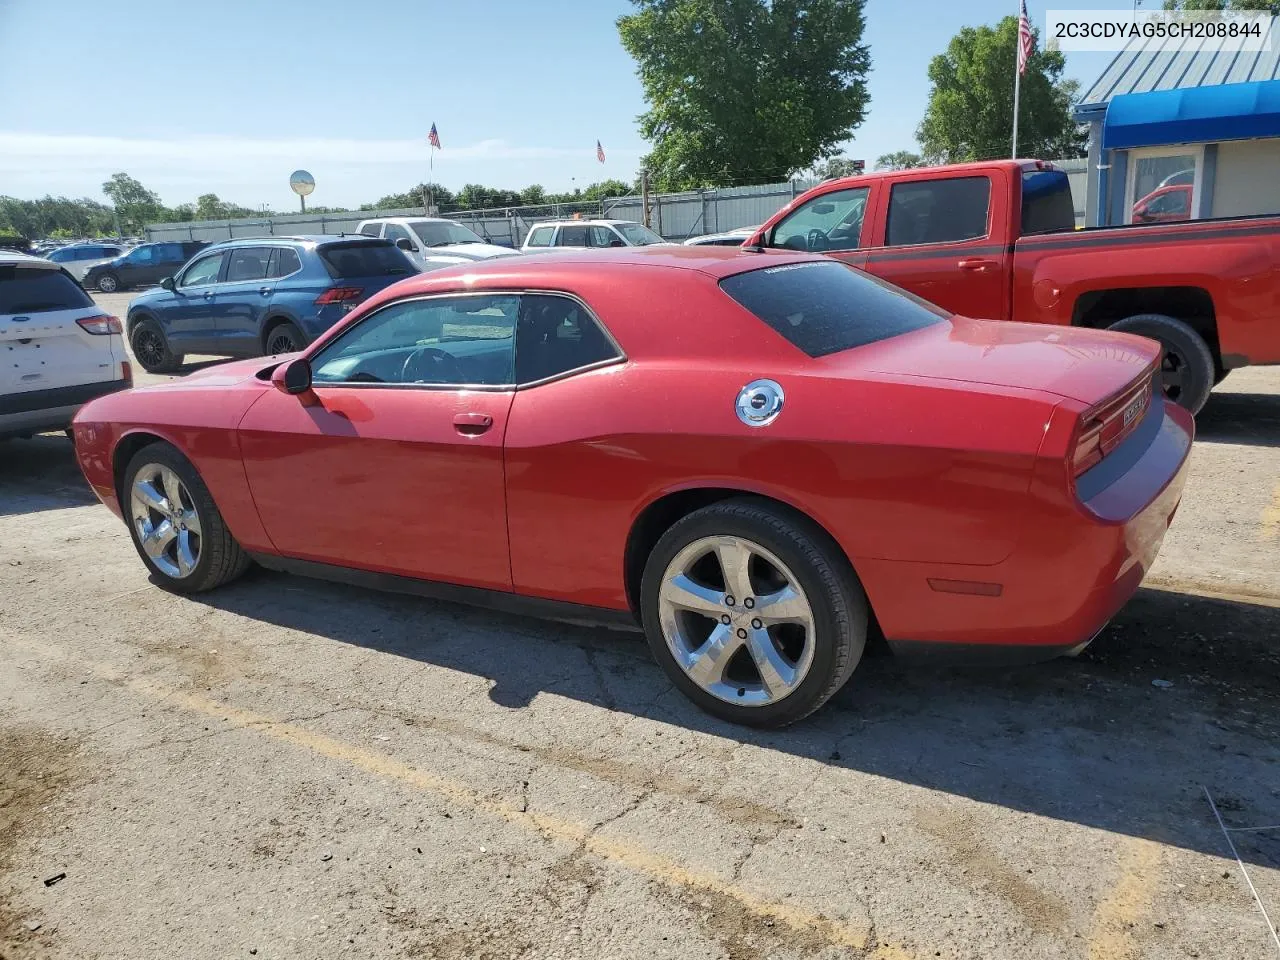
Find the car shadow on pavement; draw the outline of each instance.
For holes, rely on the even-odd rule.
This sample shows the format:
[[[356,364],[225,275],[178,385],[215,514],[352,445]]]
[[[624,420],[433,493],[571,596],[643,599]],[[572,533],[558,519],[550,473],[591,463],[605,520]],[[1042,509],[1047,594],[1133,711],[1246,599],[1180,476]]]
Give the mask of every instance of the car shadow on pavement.
[[[1259,446],[1280,446],[1280,394],[1269,394],[1226,392],[1213,392],[1196,418],[1196,440]]]
[[[78,468],[70,439],[61,433],[38,435],[29,439],[0,440],[0,516],[13,515],[94,504],[98,502]]]
[[[509,710],[524,710],[540,693],[566,697],[612,712],[620,712],[990,804],[1225,856],[1223,838],[1201,790],[1210,789],[1231,827],[1280,823],[1280,608],[1143,589],[1081,658],[1013,669],[935,671],[885,657],[866,657],[848,686],[814,716],[783,731],[757,731],[724,723],[699,711],[670,685],[638,634],[525,619],[447,603],[381,594],[257,570],[239,584],[194,598],[199,602],[269,623],[489,679],[491,701]],[[1280,868],[1280,834],[1235,833],[1242,858]]]

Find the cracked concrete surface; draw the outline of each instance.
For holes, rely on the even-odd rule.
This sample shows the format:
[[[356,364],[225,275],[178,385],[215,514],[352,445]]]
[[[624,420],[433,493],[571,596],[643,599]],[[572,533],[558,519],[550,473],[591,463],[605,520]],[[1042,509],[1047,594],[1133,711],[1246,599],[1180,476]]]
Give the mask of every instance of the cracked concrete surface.
[[[0,447],[0,956],[7,958],[183,957],[672,958],[971,958],[975,960],[1266,958],[1269,938],[1199,791],[1209,784],[1231,827],[1280,822],[1280,594],[1273,542],[1261,536],[1262,486],[1280,479],[1280,374],[1245,370],[1229,379],[1225,411],[1258,408],[1245,426],[1208,409],[1192,482],[1156,575],[1179,590],[1144,590],[1082,659],[1017,670],[927,673],[871,658],[826,709],[795,729],[759,734],[706,718],[674,693],[638,638],[259,573],[219,593],[189,600],[151,588],[121,526],[80,486],[64,440],[49,437]],[[1261,896],[1280,914],[1280,835],[1235,834]]]

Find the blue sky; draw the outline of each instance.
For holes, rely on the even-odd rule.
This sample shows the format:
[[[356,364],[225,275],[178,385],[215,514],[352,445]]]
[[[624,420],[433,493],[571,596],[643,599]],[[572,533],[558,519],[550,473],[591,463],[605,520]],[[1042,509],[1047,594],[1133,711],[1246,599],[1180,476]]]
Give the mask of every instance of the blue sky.
[[[434,120],[444,146],[435,156],[434,179],[454,189],[468,182],[517,188],[536,182],[556,191],[611,176],[630,181],[646,148],[634,119],[645,108],[633,63],[619,44],[614,20],[631,6],[624,0],[232,0],[196,4],[173,0],[0,0],[0,58],[6,78],[0,96],[0,194],[31,198],[49,193],[101,198],[100,185],[113,171],[129,171],[173,205],[209,191],[246,206],[290,209],[296,202],[286,183],[292,169],[307,168],[318,181],[313,204],[352,205],[410,187],[428,175],[427,131]],[[1017,8],[1011,0],[867,0],[865,40],[871,47],[870,111],[846,152],[869,161],[894,149],[910,148],[928,96],[927,63],[961,26],[993,22]],[[1123,0],[1028,0],[1029,15],[1042,29],[1047,8],[1132,6]],[[1108,62],[1110,54],[1074,54],[1067,70],[1087,85]],[[597,138],[607,150],[604,166],[594,159]]]

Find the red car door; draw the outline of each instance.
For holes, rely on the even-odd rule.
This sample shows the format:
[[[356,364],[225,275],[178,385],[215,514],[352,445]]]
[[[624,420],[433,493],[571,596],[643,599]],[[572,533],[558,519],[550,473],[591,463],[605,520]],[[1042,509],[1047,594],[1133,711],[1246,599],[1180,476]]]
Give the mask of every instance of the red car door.
[[[1000,241],[1006,230],[1009,189],[1002,171],[994,170],[962,176],[924,177],[891,181],[881,193],[876,216],[876,239],[882,243],[866,251],[865,270],[954,313],[977,318],[1009,320],[1012,258]]]
[[[514,329],[519,297],[508,295],[451,295],[394,302],[375,311],[312,355],[313,390],[297,396],[272,389],[241,420],[239,437],[249,484],[265,529],[278,553],[288,557],[492,589],[511,589],[504,488],[503,443],[514,390]]]

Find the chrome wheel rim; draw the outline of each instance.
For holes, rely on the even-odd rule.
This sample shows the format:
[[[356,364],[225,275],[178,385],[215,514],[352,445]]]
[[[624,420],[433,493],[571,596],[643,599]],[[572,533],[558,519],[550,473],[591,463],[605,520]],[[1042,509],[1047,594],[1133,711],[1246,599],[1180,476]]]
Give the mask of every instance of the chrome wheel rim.
[[[192,574],[200,559],[202,540],[202,530],[200,520],[189,492],[174,470],[164,465],[148,464],[136,473],[131,490],[131,512],[134,529],[143,551],[157,568],[172,579],[184,579]]]
[[[113,276],[108,275],[100,277],[97,284],[101,292],[114,292],[117,286],[117,282]]]
[[[699,539],[684,547],[667,565],[659,592],[659,620],[669,652],[686,675],[708,694],[729,703],[759,708],[777,702],[794,692],[809,674],[814,656],[814,619],[811,605],[797,578],[777,556],[751,540],[727,535]]]

